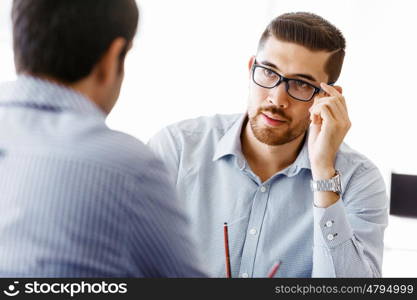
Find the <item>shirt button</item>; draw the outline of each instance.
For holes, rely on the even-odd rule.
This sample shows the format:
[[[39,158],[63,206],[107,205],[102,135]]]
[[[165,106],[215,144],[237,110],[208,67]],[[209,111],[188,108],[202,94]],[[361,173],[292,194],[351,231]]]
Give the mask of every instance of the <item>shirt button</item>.
[[[260,190],[263,194],[266,190],[266,187],[264,186],[262,186]]]
[[[248,232],[252,235],[256,235],[257,231],[255,228],[253,228]]]
[[[327,237],[328,240],[331,241],[334,239],[334,235],[332,234],[328,234]]]
[[[332,227],[333,223],[332,221],[327,221],[325,225],[327,226],[325,227]]]
[[[241,277],[242,275],[242,278],[248,278],[249,277],[248,273],[242,273]]]

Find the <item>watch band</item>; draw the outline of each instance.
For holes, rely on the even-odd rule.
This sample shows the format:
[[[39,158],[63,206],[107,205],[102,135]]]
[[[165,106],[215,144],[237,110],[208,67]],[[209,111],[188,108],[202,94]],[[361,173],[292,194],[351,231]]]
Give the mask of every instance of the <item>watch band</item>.
[[[341,174],[337,169],[336,171],[336,175],[330,179],[324,180],[311,180],[311,188],[313,192],[320,191],[329,191],[337,193],[339,196],[342,192],[341,175]]]

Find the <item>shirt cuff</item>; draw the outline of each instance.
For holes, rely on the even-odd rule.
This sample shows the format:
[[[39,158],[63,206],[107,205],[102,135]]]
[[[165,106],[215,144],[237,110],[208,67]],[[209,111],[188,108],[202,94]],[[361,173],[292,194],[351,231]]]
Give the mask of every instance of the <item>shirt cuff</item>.
[[[330,248],[334,248],[352,238],[353,236],[353,232],[350,224],[348,220],[343,201],[342,201],[341,197],[337,202],[326,208],[320,208],[313,205],[314,225],[314,246],[317,246]]]

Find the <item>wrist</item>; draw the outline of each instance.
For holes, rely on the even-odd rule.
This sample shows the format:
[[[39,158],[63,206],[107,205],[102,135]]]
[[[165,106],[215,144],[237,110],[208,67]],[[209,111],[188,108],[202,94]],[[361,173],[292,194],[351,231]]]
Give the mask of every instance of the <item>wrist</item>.
[[[335,168],[332,166],[330,167],[326,167],[316,168],[312,167],[312,176],[313,180],[325,180],[330,179],[335,176],[336,172]]]
[[[337,193],[329,191],[324,191],[326,192],[315,192],[314,195],[314,200],[313,202],[315,207],[322,208],[326,208],[332,205],[337,202],[340,198],[340,194],[339,196]]]

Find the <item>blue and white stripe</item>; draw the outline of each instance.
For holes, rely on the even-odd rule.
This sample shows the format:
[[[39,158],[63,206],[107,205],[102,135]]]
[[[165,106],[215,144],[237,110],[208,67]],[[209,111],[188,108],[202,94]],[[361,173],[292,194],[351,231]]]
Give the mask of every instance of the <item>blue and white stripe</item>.
[[[188,219],[180,210],[173,187],[169,184],[166,172],[161,162],[139,141],[125,134],[108,129],[105,123],[105,116],[92,102],[73,90],[47,81],[28,76],[20,76],[17,81],[0,84],[0,276],[5,277],[194,277],[203,276],[199,268],[198,259],[189,234]]]

